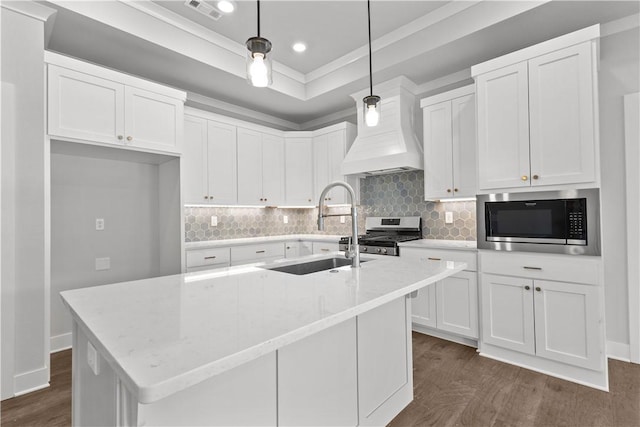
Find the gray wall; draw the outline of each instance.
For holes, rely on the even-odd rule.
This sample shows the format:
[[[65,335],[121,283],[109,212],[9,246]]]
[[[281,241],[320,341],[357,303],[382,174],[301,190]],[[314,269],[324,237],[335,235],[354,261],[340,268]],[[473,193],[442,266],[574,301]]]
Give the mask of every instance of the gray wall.
[[[160,275],[159,240],[159,165],[53,153],[51,159],[51,337],[71,333],[71,319],[59,296],[60,291],[85,287],[151,277]],[[109,257],[111,261],[111,270],[95,271],[95,259],[99,257]],[[95,218],[105,219],[105,228],[102,232],[95,229]]]
[[[601,39],[599,87],[600,98],[599,102],[602,186],[601,195],[602,205],[603,256],[604,256],[607,340],[625,344],[629,344],[629,327],[627,274],[625,180],[623,95],[640,91],[640,70],[639,66],[640,38],[639,28],[612,35]]]
[[[45,252],[48,245],[48,231],[45,222],[46,174],[48,169],[44,139],[44,29],[43,22],[3,8],[1,12],[1,41],[2,59],[1,70],[3,89],[11,87],[15,95],[12,100],[3,98],[2,125],[2,211],[1,237],[2,241],[2,399],[10,396],[17,392],[45,385],[48,379],[48,326],[47,271]],[[6,112],[7,103],[12,104]]]

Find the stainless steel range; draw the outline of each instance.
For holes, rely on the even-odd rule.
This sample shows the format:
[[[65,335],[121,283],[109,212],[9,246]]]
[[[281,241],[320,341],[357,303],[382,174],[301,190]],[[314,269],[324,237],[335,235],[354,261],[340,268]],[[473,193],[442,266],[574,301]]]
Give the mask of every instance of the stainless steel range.
[[[399,252],[398,243],[422,238],[422,228],[421,217],[418,216],[414,217],[367,217],[365,221],[366,234],[359,236],[360,253],[367,253],[372,254],[398,256]],[[349,248],[351,237],[342,237],[339,242],[339,248],[342,252]]]

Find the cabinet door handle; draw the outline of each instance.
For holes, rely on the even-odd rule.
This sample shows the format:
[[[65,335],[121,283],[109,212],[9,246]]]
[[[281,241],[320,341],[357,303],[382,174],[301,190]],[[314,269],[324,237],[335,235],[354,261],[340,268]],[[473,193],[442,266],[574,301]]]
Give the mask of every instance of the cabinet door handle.
[[[117,138],[119,140],[123,140],[123,135],[118,135]]]
[[[537,292],[541,292],[541,288],[540,287],[536,287],[535,289]]]
[[[428,257],[428,260],[441,261],[441,258],[432,257]]]
[[[524,286],[524,289],[528,291],[529,290],[531,289],[529,285],[525,285],[527,286]]]
[[[325,251],[326,252],[331,251],[327,248],[321,248],[321,251]]]
[[[204,199],[208,199],[209,197],[208,196],[204,196]]]
[[[451,189],[447,189],[447,193],[451,193]]]
[[[534,175],[531,177],[535,180],[539,179],[539,176],[538,175]]]
[[[214,259],[217,257],[215,256],[207,256],[209,257],[204,257],[205,260]]]
[[[127,136],[127,141],[132,141],[133,137],[132,139],[132,136]]]
[[[539,267],[537,267],[523,266],[523,269],[534,270],[540,271],[543,269]]]
[[[259,253],[264,253],[267,251],[263,250],[259,250],[261,251],[256,251],[257,255]]]
[[[528,176],[524,175],[521,177],[522,182],[523,181],[527,181],[528,180]]]

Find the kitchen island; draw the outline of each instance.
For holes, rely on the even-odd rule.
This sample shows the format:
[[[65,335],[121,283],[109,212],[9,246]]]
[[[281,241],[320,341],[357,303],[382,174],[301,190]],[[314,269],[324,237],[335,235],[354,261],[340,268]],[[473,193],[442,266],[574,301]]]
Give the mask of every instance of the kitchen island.
[[[388,256],[364,261],[358,270],[347,266],[299,276],[267,268],[326,258],[317,255],[295,260],[241,266],[199,273],[183,274],[68,291],[61,294],[73,317],[73,425],[385,425],[412,400],[411,317],[409,296],[417,290],[465,269],[465,263],[421,263]]]

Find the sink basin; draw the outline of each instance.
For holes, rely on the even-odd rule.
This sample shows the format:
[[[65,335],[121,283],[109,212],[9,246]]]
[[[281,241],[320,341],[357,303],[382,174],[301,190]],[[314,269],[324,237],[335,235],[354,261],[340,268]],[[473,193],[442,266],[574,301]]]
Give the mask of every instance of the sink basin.
[[[266,269],[276,271],[298,275],[303,275],[336,268],[344,266],[351,265],[352,263],[351,259],[341,258],[331,258],[327,259],[324,259],[277,267],[261,267]],[[366,261],[361,260],[361,263]]]

